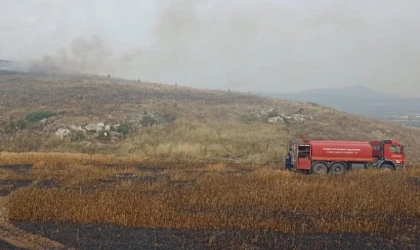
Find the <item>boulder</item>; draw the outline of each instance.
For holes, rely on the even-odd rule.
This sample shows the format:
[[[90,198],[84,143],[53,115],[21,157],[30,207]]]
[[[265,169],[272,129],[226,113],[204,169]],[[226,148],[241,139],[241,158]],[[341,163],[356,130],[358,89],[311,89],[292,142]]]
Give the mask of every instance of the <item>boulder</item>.
[[[91,131],[96,132],[96,124],[87,124],[85,127],[85,128],[87,131]]]
[[[83,128],[81,126],[71,125],[69,127],[70,130],[75,131],[83,131]]]
[[[70,135],[71,131],[68,129],[63,129],[62,128],[58,129],[55,133],[55,135],[61,139],[62,139],[67,136]]]
[[[272,117],[268,118],[268,123],[273,123],[284,122],[284,119],[280,116],[275,116],[277,117]]]
[[[105,127],[104,123],[97,123],[97,126],[98,130],[96,131],[100,131],[104,129]]]
[[[111,129],[111,124],[110,126],[109,124],[105,126],[105,130],[108,131],[112,130]]]
[[[67,127],[65,124],[61,124],[61,123],[59,124],[54,123],[46,125],[43,129],[44,132],[48,133],[56,131],[59,129],[63,129]]]
[[[104,129],[105,125],[103,123],[99,123],[93,124],[94,123],[90,124],[89,124],[85,126],[85,128],[87,131],[94,132],[102,131]]]
[[[305,116],[303,115],[298,114],[294,114],[293,117],[294,120],[298,122],[304,122],[305,120]]]
[[[40,126],[41,125],[45,125],[48,121],[48,118],[45,118],[39,121]]]
[[[291,116],[283,116],[283,118],[291,120],[292,119],[297,122],[302,123],[307,120],[313,120],[313,117],[309,115],[299,114],[294,114]]]

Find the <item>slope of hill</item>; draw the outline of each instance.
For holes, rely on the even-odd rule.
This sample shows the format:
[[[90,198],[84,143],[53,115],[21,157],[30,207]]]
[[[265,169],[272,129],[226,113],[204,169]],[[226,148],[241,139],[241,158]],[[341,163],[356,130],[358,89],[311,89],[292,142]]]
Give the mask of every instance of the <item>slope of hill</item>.
[[[416,98],[402,98],[383,93],[379,91],[364,87],[358,86],[353,87],[324,89],[315,89],[293,94],[271,93],[267,93],[267,95],[280,98],[305,102],[312,102],[331,107],[347,112],[353,113],[375,118],[389,118],[393,116],[400,116],[410,114],[416,114],[420,113],[420,99]]]
[[[0,123],[0,151],[40,151],[106,153],[128,156],[133,155],[138,157],[179,161],[221,161],[219,160],[264,164],[281,160],[284,155],[287,142],[303,133],[309,138],[320,139],[350,139],[369,140],[390,138],[399,140],[406,145],[406,152],[411,163],[418,163],[417,154],[420,148],[420,129],[405,127],[394,123],[378,121],[316,105],[238,93],[196,89],[174,86],[91,76],[48,76],[25,74],[2,74],[0,78]]]

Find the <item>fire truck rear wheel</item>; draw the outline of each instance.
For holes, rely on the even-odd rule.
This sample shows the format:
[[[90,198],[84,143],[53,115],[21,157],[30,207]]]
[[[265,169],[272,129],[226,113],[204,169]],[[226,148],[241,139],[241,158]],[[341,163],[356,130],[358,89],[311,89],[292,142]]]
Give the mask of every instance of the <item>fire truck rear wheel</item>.
[[[326,164],[322,162],[319,162],[315,163],[312,167],[312,173],[317,174],[327,174],[328,172],[328,168]]]
[[[336,162],[338,163],[333,163],[330,168],[330,173],[334,175],[342,175],[344,174],[346,170],[346,166],[342,163],[340,163]]]

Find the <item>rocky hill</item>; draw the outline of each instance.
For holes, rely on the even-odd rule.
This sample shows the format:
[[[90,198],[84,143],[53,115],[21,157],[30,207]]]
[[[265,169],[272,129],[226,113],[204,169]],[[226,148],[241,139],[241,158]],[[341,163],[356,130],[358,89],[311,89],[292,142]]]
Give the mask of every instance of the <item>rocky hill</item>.
[[[315,104],[284,100],[228,91],[201,90],[177,86],[93,76],[55,76],[24,74],[0,74],[0,151],[51,151],[97,153],[106,153],[129,156],[134,155],[146,158],[181,161],[221,160],[262,164],[281,162],[288,141],[302,134],[315,139],[348,139],[369,140],[390,138],[399,140],[406,145],[409,162],[417,165],[419,158],[417,154],[420,148],[420,129],[405,127],[396,123],[378,121],[359,116],[349,114]]]

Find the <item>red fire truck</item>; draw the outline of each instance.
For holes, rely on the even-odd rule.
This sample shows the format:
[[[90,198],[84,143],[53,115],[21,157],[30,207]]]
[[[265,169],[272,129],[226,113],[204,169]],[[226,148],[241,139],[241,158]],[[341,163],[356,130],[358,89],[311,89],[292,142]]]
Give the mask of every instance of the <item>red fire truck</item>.
[[[297,170],[305,171],[309,173],[322,174],[330,173],[336,175],[344,174],[348,170],[372,167],[383,170],[395,170],[404,168],[405,158],[403,147],[398,141],[393,140],[371,141],[350,141],[328,140],[307,140],[303,134],[301,142],[289,142],[289,153],[291,154],[293,167]]]

